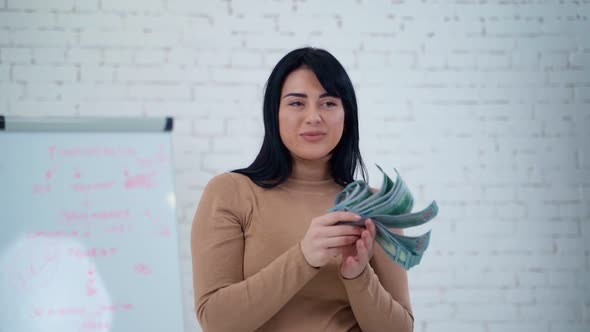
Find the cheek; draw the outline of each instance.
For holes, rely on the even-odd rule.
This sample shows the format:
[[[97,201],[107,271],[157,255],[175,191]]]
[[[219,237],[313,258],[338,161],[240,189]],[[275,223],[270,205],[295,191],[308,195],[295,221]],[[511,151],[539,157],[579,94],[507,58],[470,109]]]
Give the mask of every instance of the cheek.
[[[332,129],[333,127],[333,130],[334,134],[338,136],[338,142],[339,140],[342,135],[344,127],[344,111],[341,111],[333,117],[329,119],[330,123],[329,124]]]
[[[278,118],[279,132],[280,136],[284,143],[286,143],[286,141],[289,141],[290,137],[294,131],[295,130],[294,126],[294,122],[292,118],[286,115],[286,113],[282,112],[279,111]]]

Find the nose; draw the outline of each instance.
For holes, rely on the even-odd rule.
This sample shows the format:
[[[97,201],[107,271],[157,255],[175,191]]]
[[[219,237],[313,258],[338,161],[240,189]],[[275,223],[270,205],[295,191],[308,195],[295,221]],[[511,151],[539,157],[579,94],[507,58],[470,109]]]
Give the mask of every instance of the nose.
[[[310,106],[306,113],[305,122],[308,124],[319,124],[322,120],[319,109],[317,108],[318,107]]]

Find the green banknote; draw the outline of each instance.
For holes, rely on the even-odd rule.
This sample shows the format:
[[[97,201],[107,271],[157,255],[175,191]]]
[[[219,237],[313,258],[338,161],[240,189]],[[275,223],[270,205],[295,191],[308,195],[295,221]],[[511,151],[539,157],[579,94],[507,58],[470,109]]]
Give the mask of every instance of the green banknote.
[[[377,165],[383,176],[382,188],[377,192],[372,192],[369,186],[363,181],[354,181],[348,185],[336,196],[334,206],[328,211],[351,211],[361,215],[362,219],[356,222],[341,222],[341,224],[357,225],[364,226],[366,218],[371,218],[376,226],[376,240],[382,247],[389,257],[407,270],[420,263],[422,257],[429,244],[430,238],[430,231],[420,236],[414,237],[400,235],[392,232],[388,228],[396,228],[401,229],[421,225],[433,219],[438,214],[438,207],[435,200],[423,210],[412,213],[413,203],[413,197],[408,188],[396,170],[396,177],[395,182]]]

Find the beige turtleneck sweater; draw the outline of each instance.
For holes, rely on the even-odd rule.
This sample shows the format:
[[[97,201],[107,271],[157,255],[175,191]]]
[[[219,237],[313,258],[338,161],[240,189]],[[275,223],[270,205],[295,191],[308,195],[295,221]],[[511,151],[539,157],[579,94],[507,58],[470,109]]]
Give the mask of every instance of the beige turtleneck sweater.
[[[347,280],[340,277],[338,259],[321,268],[315,268],[309,265],[302,254],[299,243],[313,218],[324,214],[333,204],[335,195],[343,189],[332,180],[318,181],[289,180],[273,189],[260,188],[247,177],[237,173],[224,173],[213,178],[205,188],[194,219],[191,237],[196,312],[201,326],[206,332],[231,331],[413,331],[413,326],[406,271],[390,260],[377,243],[369,267],[355,279]]]

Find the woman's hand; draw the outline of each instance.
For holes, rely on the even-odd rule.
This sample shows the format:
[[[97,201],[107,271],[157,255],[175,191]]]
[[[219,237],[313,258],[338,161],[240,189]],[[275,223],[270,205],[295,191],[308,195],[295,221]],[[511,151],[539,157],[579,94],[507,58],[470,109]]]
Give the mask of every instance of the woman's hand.
[[[349,225],[334,225],[340,221],[357,221],[362,218],[355,213],[342,211],[336,211],[314,218],[311,222],[306,234],[300,243],[302,252],[307,262],[314,267],[321,267],[328,263],[332,258],[342,254],[345,249],[359,240],[363,231],[361,227]]]
[[[374,251],[374,245],[376,234],[376,228],[374,223],[370,218],[365,220],[366,229],[362,231],[361,238],[354,243],[350,245],[344,250],[340,270],[342,277],[346,279],[353,279],[359,276],[363,272],[372,256]]]

